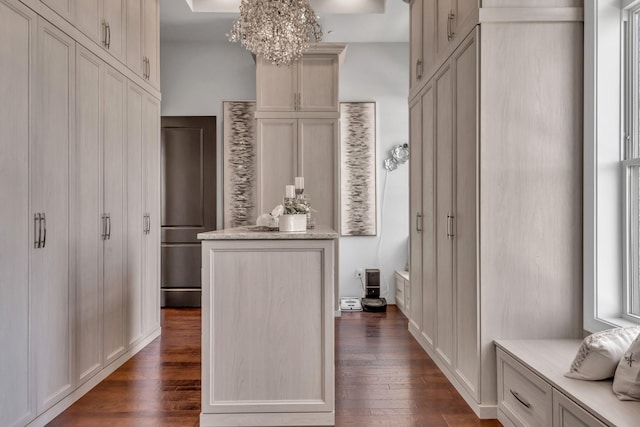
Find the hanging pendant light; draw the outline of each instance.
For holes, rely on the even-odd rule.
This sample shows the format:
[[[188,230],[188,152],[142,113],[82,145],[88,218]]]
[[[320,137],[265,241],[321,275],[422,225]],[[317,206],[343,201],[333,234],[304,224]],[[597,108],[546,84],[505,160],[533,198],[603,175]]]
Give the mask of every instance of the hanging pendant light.
[[[242,0],[240,6],[240,16],[235,22],[228,38],[230,42],[239,42],[248,50],[257,56],[262,57],[277,65],[287,65],[299,58],[308,49],[312,36],[315,43],[322,40],[322,32],[315,13],[309,4],[308,0]]]

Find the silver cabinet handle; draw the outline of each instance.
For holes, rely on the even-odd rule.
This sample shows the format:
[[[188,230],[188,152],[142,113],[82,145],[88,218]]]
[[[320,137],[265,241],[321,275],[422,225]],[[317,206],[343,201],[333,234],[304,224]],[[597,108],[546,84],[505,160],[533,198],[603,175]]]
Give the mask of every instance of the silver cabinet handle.
[[[455,15],[453,11],[449,11],[451,12],[448,14],[447,27],[447,32],[448,40],[450,41],[454,38],[455,34],[452,29],[452,22],[455,17]]]
[[[41,224],[41,220],[40,213],[34,213],[34,248],[37,248],[36,249],[41,247],[41,235],[42,231]]]
[[[449,213],[447,213],[447,222],[446,226],[447,236],[448,239],[452,239],[454,236],[453,228],[453,224],[454,216]]]
[[[107,231],[106,224],[106,214],[102,214],[101,216],[102,226],[101,240],[106,240]]]
[[[423,64],[421,59],[418,59],[416,63],[416,68],[415,73],[416,71],[416,79],[419,80],[422,78],[423,68],[422,70]]]
[[[511,389],[510,390],[511,394],[524,406],[529,409],[531,409],[532,405],[529,403],[516,392]]]
[[[148,212],[147,217],[147,234],[150,234],[150,230],[151,224],[150,215]]]
[[[107,226],[106,239],[109,240],[110,240],[111,234],[111,220],[109,212],[106,216]]]
[[[150,78],[150,61],[148,57],[146,57],[147,69],[146,75],[146,79],[149,80]]]
[[[46,214],[44,213],[43,212],[41,218],[43,225],[44,230],[43,233],[42,244],[42,248],[45,248],[46,246],[47,227],[46,224]]]
[[[107,21],[106,27],[107,31],[106,45],[107,49],[110,49],[111,33],[110,29],[110,25]]]
[[[422,213],[418,212],[416,215],[416,230],[417,232],[421,232],[423,231],[423,227],[422,220],[423,216]]]

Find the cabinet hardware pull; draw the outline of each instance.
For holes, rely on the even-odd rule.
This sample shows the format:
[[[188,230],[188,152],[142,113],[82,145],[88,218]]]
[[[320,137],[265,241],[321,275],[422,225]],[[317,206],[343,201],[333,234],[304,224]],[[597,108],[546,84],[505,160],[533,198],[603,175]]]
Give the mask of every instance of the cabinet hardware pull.
[[[43,233],[42,244],[42,248],[45,248],[46,246],[47,227],[46,224],[46,214],[44,213],[43,212],[41,218],[43,225],[44,230]]]
[[[34,213],[34,248],[40,248],[41,236],[41,231],[40,214],[38,213]]]
[[[452,239],[455,235],[453,231],[453,224],[454,216],[449,213],[447,213],[447,222],[446,226],[447,236],[448,239]]]
[[[101,24],[102,28],[102,40],[101,42],[104,48],[105,47],[106,49],[106,42],[107,38],[106,33],[106,21],[103,19]]]
[[[448,41],[450,41],[454,38],[455,34],[452,30],[452,22],[455,17],[455,15],[452,10],[449,12],[447,23],[447,31]]]
[[[150,78],[150,61],[148,57],[147,58],[147,75],[146,77],[148,81]]]
[[[532,405],[529,403],[516,392],[514,392],[511,388],[510,390],[511,394],[524,406],[529,409],[531,409]]]
[[[103,213],[101,216],[102,228],[101,238],[102,240],[106,240],[106,214]]]
[[[423,231],[422,216],[423,218],[422,213],[417,213],[416,216],[416,230],[417,232],[421,232]]]
[[[416,75],[416,79],[419,80],[422,78],[422,71],[423,73],[422,66],[422,60],[418,59],[416,63],[416,71],[415,69]]]
[[[143,58],[143,78],[146,79],[147,79],[147,58],[145,55]]]
[[[147,234],[150,234],[150,230],[151,224],[150,215],[148,212],[147,217]]]
[[[106,239],[109,240],[110,240],[111,234],[111,220],[109,212],[106,216],[107,226]]]
[[[107,49],[110,49],[111,33],[110,29],[110,25],[107,21],[106,26],[107,32],[106,45]]]

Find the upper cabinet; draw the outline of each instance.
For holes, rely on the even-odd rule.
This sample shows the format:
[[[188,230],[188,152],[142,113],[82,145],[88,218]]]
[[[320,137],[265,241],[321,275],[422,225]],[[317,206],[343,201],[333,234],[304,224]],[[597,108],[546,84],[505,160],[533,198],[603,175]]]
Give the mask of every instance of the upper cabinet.
[[[257,58],[257,112],[266,112],[285,113],[290,117],[291,113],[321,112],[338,113],[338,76],[340,56],[345,46],[341,44],[324,43],[312,47],[302,58],[294,62],[289,66],[278,66],[262,58]]]
[[[411,92],[420,87],[435,73],[435,63],[440,64],[450,56],[453,51],[468,34],[471,29],[478,23],[478,0],[413,0],[410,5],[410,54],[411,58],[410,79],[410,86]]]
[[[127,43],[126,62],[128,67],[148,81],[156,88],[160,88],[159,65],[159,4],[158,0],[127,0],[126,10],[127,14]]]
[[[75,16],[74,23],[77,28],[90,38],[101,45],[105,49],[115,57],[124,62],[125,46],[125,15],[126,11],[125,4],[125,0],[84,0],[75,2]]]
[[[73,19],[74,4],[76,3],[76,0],[41,0],[42,3],[46,5],[68,21],[71,22]]]

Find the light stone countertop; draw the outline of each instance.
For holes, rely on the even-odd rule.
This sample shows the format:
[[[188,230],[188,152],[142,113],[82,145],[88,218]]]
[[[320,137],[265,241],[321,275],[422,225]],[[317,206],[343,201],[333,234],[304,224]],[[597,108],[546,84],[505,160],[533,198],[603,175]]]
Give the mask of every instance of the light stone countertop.
[[[260,231],[264,228],[253,226],[242,226],[244,227],[231,228],[200,233],[196,236],[201,240],[331,240],[338,239],[339,236],[337,232],[326,226],[321,226],[301,232]]]

